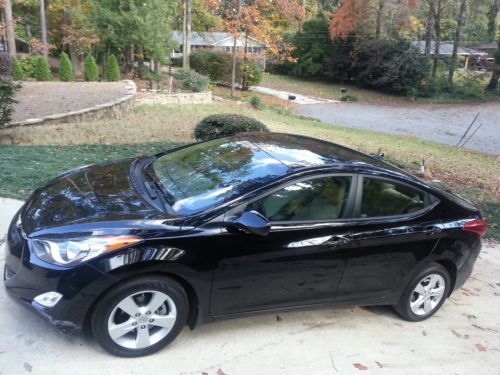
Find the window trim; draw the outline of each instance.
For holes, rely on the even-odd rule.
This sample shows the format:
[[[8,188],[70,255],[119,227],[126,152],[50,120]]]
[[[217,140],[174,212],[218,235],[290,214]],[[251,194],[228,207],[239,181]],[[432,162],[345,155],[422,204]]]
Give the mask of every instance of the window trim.
[[[357,185],[356,199],[352,217],[354,221],[384,221],[388,220],[393,221],[396,219],[410,219],[421,215],[433,209],[433,208],[441,201],[426,191],[409,183],[392,178],[366,174],[359,174]],[[380,180],[399,185],[403,185],[423,194],[424,196],[424,206],[422,209],[407,214],[403,214],[383,216],[361,217],[361,204],[363,196],[363,183],[365,178]]]
[[[325,225],[327,226],[333,223],[350,223],[352,220],[355,207],[359,176],[355,173],[320,173],[322,174],[304,176],[291,181],[281,184],[266,192],[258,196],[247,201],[231,211],[234,212],[244,212],[249,205],[274,193],[287,187],[304,181],[308,181],[328,177],[351,177],[351,182],[345,210],[344,217],[333,219],[307,220],[274,221],[270,221],[271,229],[280,229],[292,227],[302,228],[305,225],[315,225],[314,228]]]

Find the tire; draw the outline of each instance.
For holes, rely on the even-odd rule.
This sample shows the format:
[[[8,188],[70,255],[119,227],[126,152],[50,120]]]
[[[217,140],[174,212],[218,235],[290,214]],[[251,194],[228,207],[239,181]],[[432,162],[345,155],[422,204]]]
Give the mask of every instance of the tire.
[[[439,264],[435,263],[430,263],[415,275],[408,284],[398,304],[394,306],[395,310],[405,319],[409,321],[415,322],[424,320],[430,317],[438,311],[450,293],[451,279],[447,270]]]
[[[160,350],[172,342],[178,335],[186,324],[189,306],[187,295],[181,285],[169,278],[158,276],[145,276],[123,282],[112,289],[99,300],[91,316],[91,327],[94,338],[105,350],[114,355],[122,357],[138,357],[148,355]]]

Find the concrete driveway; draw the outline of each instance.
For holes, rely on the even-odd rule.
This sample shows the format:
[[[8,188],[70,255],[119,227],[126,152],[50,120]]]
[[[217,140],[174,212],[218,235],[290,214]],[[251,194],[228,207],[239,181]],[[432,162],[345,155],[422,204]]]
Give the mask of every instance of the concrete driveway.
[[[480,125],[483,125],[465,146],[465,148],[481,152],[500,155],[500,102],[478,104],[430,105],[419,104],[397,105],[389,105],[354,103],[332,103],[299,105],[297,111],[300,115],[312,117],[326,123],[399,135],[412,135],[420,138],[450,145],[456,145],[478,113],[480,114],[466,138]]]
[[[419,323],[409,323],[402,320],[387,307],[361,308],[342,308],[280,314],[269,314],[251,318],[237,319],[203,326],[193,332],[186,328],[171,346],[149,358],[125,359],[113,357],[104,352],[92,340],[76,336],[67,336],[56,331],[35,314],[8,298],[4,288],[0,286],[0,375],[31,373],[38,374],[213,374],[221,375],[254,374],[441,374],[500,374],[500,246],[486,246],[478,260],[473,276],[461,290],[456,291],[439,312],[432,319]],[[8,222],[21,203],[0,198],[0,239],[4,236]],[[3,270],[4,257],[2,248],[0,259],[0,266]]]

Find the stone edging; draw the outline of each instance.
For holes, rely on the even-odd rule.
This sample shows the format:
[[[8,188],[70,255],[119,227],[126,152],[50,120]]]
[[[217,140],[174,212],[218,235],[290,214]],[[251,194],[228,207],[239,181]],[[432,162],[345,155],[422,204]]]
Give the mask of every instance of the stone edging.
[[[137,100],[137,105],[144,105],[167,104],[197,104],[212,103],[212,91],[186,93],[170,94],[146,92],[148,95]]]
[[[119,118],[131,111],[134,107],[137,90],[135,83],[130,80],[124,80],[127,84],[127,93],[123,96],[114,100],[87,108],[81,110],[49,115],[39,118],[35,118],[14,122],[4,127],[4,129],[21,126],[32,125],[37,125],[69,123],[88,121],[94,121],[104,119],[114,119]]]

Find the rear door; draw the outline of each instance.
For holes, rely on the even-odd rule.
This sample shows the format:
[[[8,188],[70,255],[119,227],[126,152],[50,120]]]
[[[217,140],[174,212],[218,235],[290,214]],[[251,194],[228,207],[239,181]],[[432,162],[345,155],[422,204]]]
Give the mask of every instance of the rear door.
[[[440,236],[440,220],[432,208],[438,203],[437,199],[425,192],[411,185],[395,180],[366,175],[358,178],[358,188],[354,214],[351,246],[347,254],[345,271],[337,293],[337,301],[359,300],[360,303],[375,303],[394,302],[409,275],[417,263],[429,255],[434,248]]]

